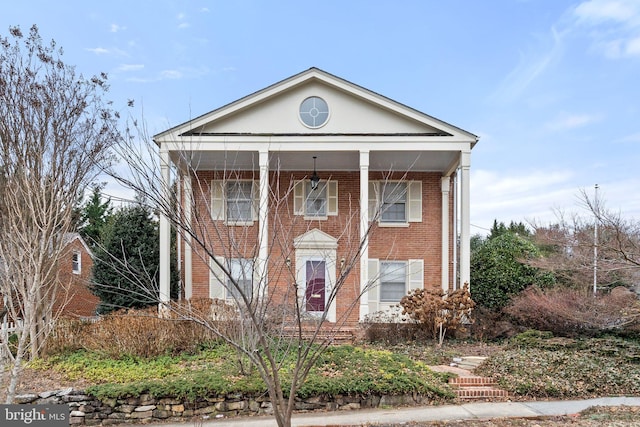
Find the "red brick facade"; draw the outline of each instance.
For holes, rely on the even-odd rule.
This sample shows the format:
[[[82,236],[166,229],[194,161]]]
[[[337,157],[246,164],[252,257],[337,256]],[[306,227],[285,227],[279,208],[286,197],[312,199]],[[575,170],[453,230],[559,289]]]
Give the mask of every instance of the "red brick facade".
[[[71,317],[79,317],[83,318],[95,316],[97,307],[99,303],[99,298],[92,293],[89,288],[92,273],[93,261],[90,253],[87,247],[79,236],[75,236],[68,244],[63,255],[60,267],[60,289],[58,292],[57,303],[53,309],[57,312],[63,310],[59,315]],[[73,257],[79,257],[79,263],[77,262],[78,258]]]
[[[349,259],[360,239],[359,221],[360,185],[358,172],[322,171],[322,178],[338,182],[338,215],[320,219],[306,219],[293,213],[293,181],[308,179],[308,172],[288,172],[270,172],[271,192],[279,195],[270,197],[269,216],[269,241],[277,243],[269,245],[269,292],[280,296],[289,279],[281,273],[286,267],[287,260],[293,272],[300,267],[295,265],[293,239],[312,229],[317,229],[339,240],[336,255],[337,260]],[[400,179],[406,181],[420,181],[422,192],[422,220],[394,227],[374,225],[369,236],[368,258],[392,261],[424,260],[423,281],[424,287],[440,288],[442,280],[442,199],[441,174],[436,172],[418,172],[389,177],[379,172],[370,172],[369,181]],[[210,212],[211,198],[210,184],[214,180],[258,180],[257,172],[248,171],[225,176],[220,172],[200,171],[193,178],[195,212],[197,227],[209,229],[208,238],[215,254],[233,253],[232,257],[255,258],[258,252],[258,237],[259,225],[257,221],[250,225],[230,226],[223,221],[212,221]],[[202,252],[194,245],[192,276],[192,298],[210,297],[210,269]],[[357,299],[360,288],[360,264],[356,263],[337,299],[336,314],[339,319]],[[449,197],[449,227],[453,230],[453,198]],[[358,322],[359,314],[357,307],[349,315],[349,322]],[[453,267],[451,264],[449,275],[449,287],[453,286]],[[449,259],[453,258],[453,240],[449,244]],[[454,192],[452,179],[450,193]],[[182,254],[185,248],[183,241]]]

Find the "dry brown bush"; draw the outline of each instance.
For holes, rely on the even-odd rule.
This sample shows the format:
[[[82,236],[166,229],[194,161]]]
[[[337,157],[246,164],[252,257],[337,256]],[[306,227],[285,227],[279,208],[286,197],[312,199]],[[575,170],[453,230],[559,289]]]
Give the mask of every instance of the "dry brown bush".
[[[423,326],[426,330],[431,332],[432,338],[442,345],[446,332],[466,332],[465,324],[472,322],[471,314],[475,304],[470,295],[468,283],[462,288],[446,294],[440,289],[415,289],[401,299],[400,304],[403,309],[402,314],[406,315]]]
[[[633,292],[622,292],[618,290],[609,294],[604,294],[596,296],[587,291],[565,288],[556,288],[544,290],[534,287],[530,287],[512,300],[512,303],[503,310],[524,327],[551,332],[555,335],[572,337],[580,335],[593,335],[605,332],[612,332],[633,334],[640,333],[640,302]]]
[[[51,355],[63,351],[83,349],[103,352],[113,357],[119,357],[123,355],[131,355],[148,358],[165,354],[174,354],[194,351],[201,345],[216,338],[214,330],[235,327],[235,309],[224,302],[217,300],[202,299],[175,304],[174,310],[169,310],[163,318],[158,317],[158,311],[156,307],[134,310],[123,310],[111,313],[93,322],[69,319],[64,319],[59,322],[47,343],[47,354]],[[185,320],[181,313],[190,313],[190,318],[198,321]]]

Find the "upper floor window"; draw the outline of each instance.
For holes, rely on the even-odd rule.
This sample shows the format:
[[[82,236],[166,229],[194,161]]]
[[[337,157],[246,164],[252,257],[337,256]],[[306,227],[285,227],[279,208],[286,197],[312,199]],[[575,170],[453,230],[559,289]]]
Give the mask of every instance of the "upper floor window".
[[[73,251],[72,256],[72,272],[75,274],[81,274],[81,252],[79,251]]]
[[[422,222],[422,181],[369,181],[369,218],[377,220],[381,225],[394,226],[398,226],[407,225],[411,222]]]
[[[253,185],[252,181],[232,181],[227,183],[226,188],[227,200],[227,220],[235,222],[245,222],[252,221],[253,217],[253,200],[252,191]]]
[[[323,183],[321,182],[316,189],[312,189],[312,183],[307,181],[305,190],[306,198],[305,215],[317,217],[327,217],[327,185],[326,181]]]
[[[256,182],[251,180],[214,180],[211,184],[211,216],[213,220],[224,220],[230,225],[250,225],[257,220],[258,212],[259,196]]]
[[[407,185],[403,182],[392,183],[394,182],[383,185],[381,209],[381,222],[394,222],[405,223],[407,218],[406,206],[407,196]]]
[[[294,185],[294,214],[299,215],[303,215],[309,219],[325,219],[329,216],[334,216],[338,214],[338,185],[337,181],[325,180],[321,181],[316,189],[313,190],[309,180],[299,180]]]

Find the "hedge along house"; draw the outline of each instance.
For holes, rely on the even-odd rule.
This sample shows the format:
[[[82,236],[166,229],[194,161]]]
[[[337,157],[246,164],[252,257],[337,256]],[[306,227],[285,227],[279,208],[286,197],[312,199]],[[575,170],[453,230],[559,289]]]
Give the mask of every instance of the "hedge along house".
[[[472,134],[314,67],[153,137],[160,151],[163,188],[167,189],[177,180],[180,220],[192,229],[179,240],[178,250],[184,297],[231,299],[238,294],[220,268],[224,265],[251,298],[287,294],[287,289],[294,289],[302,309],[310,314],[326,312],[328,322],[348,317],[348,323],[363,320],[366,315],[393,307],[411,288],[432,286],[452,291],[469,281],[470,249],[470,153],[479,138]],[[171,222],[176,219],[160,215],[161,263],[160,281],[161,299],[168,302]],[[335,299],[330,298],[332,287],[349,267],[349,277]],[[193,240],[208,242],[211,251],[207,253]]]

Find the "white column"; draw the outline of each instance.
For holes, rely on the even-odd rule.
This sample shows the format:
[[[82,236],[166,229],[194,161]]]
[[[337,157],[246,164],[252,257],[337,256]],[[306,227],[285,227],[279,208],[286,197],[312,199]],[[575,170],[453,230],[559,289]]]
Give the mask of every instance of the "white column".
[[[192,296],[192,247],[191,245],[192,241],[191,234],[187,231],[184,238],[184,264],[183,271],[184,275],[185,299],[190,299]],[[192,230],[192,212],[193,202],[192,179],[188,169],[183,175],[183,186],[184,208],[183,212],[185,224],[188,231]]]
[[[442,225],[442,239],[441,266],[442,270],[441,277],[441,282],[442,290],[446,293],[449,289],[449,251],[450,233],[449,228],[450,215],[449,210],[450,196],[450,183],[451,181],[449,176],[441,177],[441,183],[442,205],[441,209]]]
[[[259,151],[259,207],[258,211],[259,217],[259,235],[258,271],[261,282],[260,296],[266,296],[268,283],[268,221],[269,180],[269,170],[268,166],[269,158],[269,151]]]
[[[470,151],[463,151],[460,159],[461,163],[460,167],[461,173],[460,208],[461,215],[460,226],[460,289],[466,283],[470,283],[470,159],[471,155]]]
[[[369,313],[368,301],[369,301],[367,288],[368,282],[368,239],[369,215],[368,205],[369,201],[369,151],[360,151],[360,216],[361,220],[360,225],[360,240],[362,244],[362,249],[360,263],[360,278],[361,294],[359,312],[359,320],[362,322]]]
[[[159,257],[159,274],[160,278],[159,289],[159,307],[162,312],[162,305],[170,300],[170,242],[171,238],[170,233],[170,221],[161,207],[159,221],[159,236],[160,240]],[[170,162],[168,150],[160,148],[161,189],[163,198],[162,202],[165,207],[171,206],[170,199]]]

